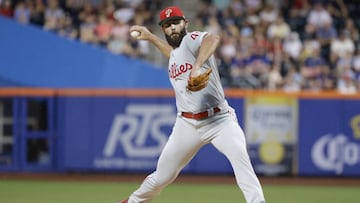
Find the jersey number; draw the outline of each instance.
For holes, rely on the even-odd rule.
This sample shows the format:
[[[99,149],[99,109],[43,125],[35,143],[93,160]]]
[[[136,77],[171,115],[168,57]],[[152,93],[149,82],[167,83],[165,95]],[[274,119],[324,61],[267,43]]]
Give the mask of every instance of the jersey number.
[[[192,33],[191,36],[191,37],[194,41],[196,38],[197,37],[200,35],[196,33]]]

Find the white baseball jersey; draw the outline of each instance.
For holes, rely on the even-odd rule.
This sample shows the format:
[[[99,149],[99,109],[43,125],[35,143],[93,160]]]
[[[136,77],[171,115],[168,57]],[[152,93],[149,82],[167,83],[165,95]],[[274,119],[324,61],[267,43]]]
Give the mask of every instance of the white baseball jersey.
[[[196,31],[187,33],[184,37],[179,47],[173,50],[170,55],[168,71],[169,73],[170,80],[175,92],[177,108],[179,112],[190,112],[195,113],[205,111],[210,108],[218,106],[225,101],[223,90],[221,83],[215,58],[213,55],[203,64],[204,68],[212,68],[212,72],[207,86],[203,89],[196,92],[188,91],[186,88],[190,74],[194,64],[202,41],[207,32],[198,32]]]

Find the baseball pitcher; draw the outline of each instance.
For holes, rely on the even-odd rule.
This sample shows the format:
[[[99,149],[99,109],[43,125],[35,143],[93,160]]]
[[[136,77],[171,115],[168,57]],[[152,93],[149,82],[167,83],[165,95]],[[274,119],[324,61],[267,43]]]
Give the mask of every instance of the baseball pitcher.
[[[220,40],[219,36],[205,32],[196,31],[192,32],[187,32],[188,22],[180,8],[173,6],[164,9],[160,13],[160,26],[165,35],[166,41],[161,39],[150,32],[146,27],[135,25],[131,27],[132,36],[139,40],[147,40],[159,49],[163,54],[169,58],[168,70],[169,78],[175,92],[176,102],[178,113],[172,132],[159,158],[156,170],[145,178],[140,187],[131,194],[128,199],[120,201],[119,203],[149,203],[168,185],[174,181],[180,172],[203,146],[210,143],[220,152],[224,154],[231,164],[239,187],[243,193],[247,203],[265,203],[262,188],[252,166],[248,155],[244,133],[237,121],[234,109],[230,107],[225,98],[214,54]]]

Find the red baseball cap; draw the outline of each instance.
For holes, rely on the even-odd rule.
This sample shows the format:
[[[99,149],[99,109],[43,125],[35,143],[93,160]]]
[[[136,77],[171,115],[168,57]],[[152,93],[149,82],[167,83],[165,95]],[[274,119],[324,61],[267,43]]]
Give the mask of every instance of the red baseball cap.
[[[170,7],[165,8],[161,11],[159,17],[160,15],[160,20],[159,25],[161,25],[165,22],[172,19],[185,19],[185,15],[184,17],[182,10],[178,7],[174,6],[170,6]]]

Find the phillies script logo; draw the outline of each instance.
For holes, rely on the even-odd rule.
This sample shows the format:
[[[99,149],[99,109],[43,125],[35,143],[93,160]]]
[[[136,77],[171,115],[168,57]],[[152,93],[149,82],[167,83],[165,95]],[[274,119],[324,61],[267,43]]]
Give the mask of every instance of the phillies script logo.
[[[173,63],[170,68],[169,70],[169,74],[170,78],[176,78],[189,70],[191,70],[193,68],[192,64],[188,63],[182,64],[179,66],[175,63]]]

